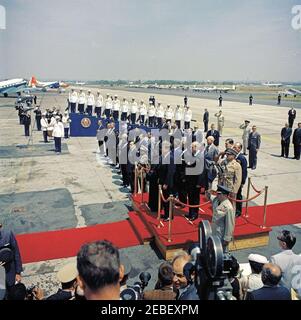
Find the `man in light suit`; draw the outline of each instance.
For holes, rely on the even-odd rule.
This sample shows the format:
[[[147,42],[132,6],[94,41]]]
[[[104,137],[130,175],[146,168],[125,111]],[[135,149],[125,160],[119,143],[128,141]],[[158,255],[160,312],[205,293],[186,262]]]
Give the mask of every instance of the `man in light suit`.
[[[281,268],[282,272],[282,278],[280,284],[286,287],[290,290],[293,287],[301,299],[301,283],[298,284],[298,275],[300,274],[301,266],[301,256],[295,254],[292,250],[296,242],[296,238],[294,234],[286,230],[282,230],[280,234],[277,238],[279,242],[280,247],[283,251],[271,257],[271,262],[277,264]]]
[[[255,125],[252,127],[252,131],[249,135],[248,145],[249,155],[249,168],[253,169],[252,170],[256,169],[257,163],[257,154],[260,147],[261,141],[261,135],[256,131],[257,129]]]

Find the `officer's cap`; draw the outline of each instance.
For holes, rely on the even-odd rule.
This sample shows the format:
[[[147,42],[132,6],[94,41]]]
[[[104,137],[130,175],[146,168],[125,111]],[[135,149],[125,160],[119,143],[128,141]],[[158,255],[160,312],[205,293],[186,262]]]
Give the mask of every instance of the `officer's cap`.
[[[251,254],[248,256],[248,260],[251,261],[262,264],[268,263],[268,261],[266,257],[262,255],[256,254]]]
[[[246,123],[250,123],[250,121],[249,120],[245,120]]]
[[[132,267],[132,266],[128,257],[124,252],[120,252],[120,264],[123,265],[124,269],[124,275],[129,275],[131,271]]]
[[[217,187],[217,192],[219,193],[226,194],[226,195],[230,194],[230,191],[227,187],[219,185]]]
[[[236,150],[229,148],[225,151],[226,156],[227,155],[232,155],[237,156],[238,154],[238,152]]]
[[[75,279],[78,275],[78,271],[76,265],[76,263],[69,263],[61,268],[58,272],[57,275],[58,280],[62,283],[66,283],[70,282]]]
[[[114,95],[114,97],[119,97],[116,95]]]

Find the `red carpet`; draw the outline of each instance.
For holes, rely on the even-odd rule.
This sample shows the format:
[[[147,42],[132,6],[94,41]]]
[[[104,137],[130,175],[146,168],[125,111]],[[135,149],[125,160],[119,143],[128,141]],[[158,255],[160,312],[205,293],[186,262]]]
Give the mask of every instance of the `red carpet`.
[[[100,225],[96,225],[87,227],[37,233],[17,235],[17,238],[21,254],[23,263],[27,263],[76,256],[82,244],[97,240],[108,240],[118,247],[121,248],[133,246],[141,244],[130,224],[128,220],[119,222]]]

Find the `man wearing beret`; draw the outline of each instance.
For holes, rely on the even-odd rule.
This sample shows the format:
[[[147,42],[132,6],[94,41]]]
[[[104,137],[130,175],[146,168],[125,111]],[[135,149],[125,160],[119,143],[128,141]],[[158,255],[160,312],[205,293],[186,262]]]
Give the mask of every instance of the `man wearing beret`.
[[[233,238],[233,234],[235,226],[235,211],[233,208],[232,204],[228,198],[230,191],[227,187],[218,185],[217,191],[217,195],[212,202],[213,214],[211,226],[212,228],[212,234],[217,236],[221,239],[224,251],[228,251],[228,246],[230,242]]]

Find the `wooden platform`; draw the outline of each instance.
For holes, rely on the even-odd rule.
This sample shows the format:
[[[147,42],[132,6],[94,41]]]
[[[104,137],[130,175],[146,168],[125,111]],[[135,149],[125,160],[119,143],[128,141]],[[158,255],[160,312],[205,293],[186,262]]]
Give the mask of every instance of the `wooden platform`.
[[[187,250],[190,245],[198,241],[198,225],[202,219],[211,221],[212,215],[212,211],[211,204],[204,206],[202,211],[199,211],[199,218],[192,223],[188,222],[183,216],[187,211],[187,209],[182,210],[176,209],[174,215],[174,219],[172,225],[172,237],[170,243],[168,240],[168,223],[159,224],[156,213],[151,213],[147,205],[148,198],[148,194],[144,193],[143,198],[144,203],[142,203],[142,195],[138,194],[132,197],[132,203],[135,211],[129,212],[129,220],[139,238],[145,243],[153,240],[165,259],[169,260],[173,258],[174,254],[180,250]],[[268,245],[270,228],[262,228],[258,225],[251,223],[244,217],[239,217],[236,221],[236,225],[234,233],[234,240],[230,245],[230,251]],[[205,203],[204,198],[200,203]]]

